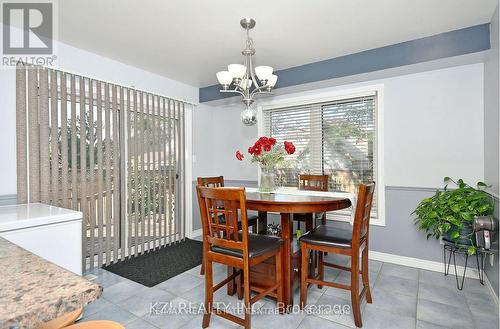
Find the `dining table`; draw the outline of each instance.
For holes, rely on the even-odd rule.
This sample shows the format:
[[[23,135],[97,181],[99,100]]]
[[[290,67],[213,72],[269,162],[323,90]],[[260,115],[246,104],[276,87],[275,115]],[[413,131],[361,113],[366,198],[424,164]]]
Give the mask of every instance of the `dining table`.
[[[354,202],[352,194],[345,192],[333,192],[303,191],[295,189],[285,189],[279,190],[273,193],[260,193],[256,188],[246,188],[246,209],[258,212],[258,228],[259,234],[266,234],[267,226],[268,214],[274,213],[280,215],[281,239],[283,240],[282,259],[282,264],[283,268],[281,281],[283,285],[283,301],[285,309],[289,310],[293,303],[293,289],[298,286],[300,278],[300,263],[294,262],[294,260],[300,260],[300,248],[294,248],[293,244],[298,245],[297,240],[294,240],[291,221],[293,213],[319,213],[340,210],[349,208]],[[251,282],[252,286],[258,286],[259,282]]]

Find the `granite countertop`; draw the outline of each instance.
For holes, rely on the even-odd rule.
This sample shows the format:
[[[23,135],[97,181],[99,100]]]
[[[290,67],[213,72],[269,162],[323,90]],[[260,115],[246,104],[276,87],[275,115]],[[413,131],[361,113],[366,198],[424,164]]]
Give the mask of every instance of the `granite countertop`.
[[[0,328],[35,328],[42,323],[58,317],[63,314],[83,306],[99,298],[103,292],[101,287],[28,251],[5,239],[0,237]]]

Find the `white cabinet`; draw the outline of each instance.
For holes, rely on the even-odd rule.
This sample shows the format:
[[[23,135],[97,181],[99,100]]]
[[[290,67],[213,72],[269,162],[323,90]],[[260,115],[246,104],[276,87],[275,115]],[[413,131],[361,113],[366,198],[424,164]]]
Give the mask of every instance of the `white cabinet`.
[[[82,213],[71,210],[38,203],[27,204],[4,206],[0,207],[0,236],[45,259],[77,274],[82,275]]]

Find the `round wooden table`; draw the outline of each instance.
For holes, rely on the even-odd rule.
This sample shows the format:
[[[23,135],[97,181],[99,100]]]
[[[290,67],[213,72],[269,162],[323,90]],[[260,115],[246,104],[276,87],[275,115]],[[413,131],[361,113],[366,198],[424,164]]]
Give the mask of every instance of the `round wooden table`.
[[[292,226],[290,222],[291,217],[290,214],[297,213],[315,213],[339,210],[347,208],[351,206],[351,202],[349,198],[323,196],[301,195],[297,195],[273,193],[246,192],[246,205],[248,210],[254,210],[259,212],[259,233],[265,234],[267,227],[267,212],[279,213],[281,217],[281,237],[284,241],[283,252],[283,274],[282,281],[284,288],[284,303],[287,308],[293,305],[293,280],[292,255],[293,257],[292,246],[293,235],[291,231]]]

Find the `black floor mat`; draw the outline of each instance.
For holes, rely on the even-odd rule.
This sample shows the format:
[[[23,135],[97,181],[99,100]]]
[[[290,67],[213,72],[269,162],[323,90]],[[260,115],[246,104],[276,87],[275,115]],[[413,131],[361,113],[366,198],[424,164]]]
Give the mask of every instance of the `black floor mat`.
[[[146,286],[151,287],[201,264],[202,258],[202,242],[185,238],[185,240],[138,256],[104,267],[104,269]]]

